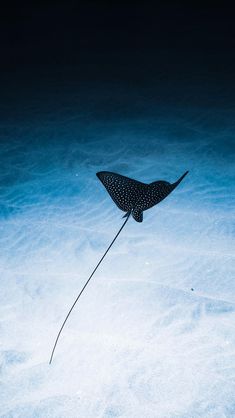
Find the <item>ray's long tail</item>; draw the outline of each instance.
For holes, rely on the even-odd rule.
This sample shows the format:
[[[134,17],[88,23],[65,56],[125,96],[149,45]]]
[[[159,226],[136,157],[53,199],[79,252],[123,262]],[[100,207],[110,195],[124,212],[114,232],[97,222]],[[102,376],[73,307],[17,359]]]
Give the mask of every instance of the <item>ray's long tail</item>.
[[[79,299],[86,287],[96,271],[108,252],[112,246],[119,235],[126,224],[130,216],[130,213],[126,215],[126,218],[123,224],[117,233],[109,246],[103,255],[100,260],[91,274],[83,287],[75,300],[66,316],[60,329],[58,333],[52,350],[50,359],[49,364],[51,364],[53,359],[53,357],[59,338],[64,327],[72,311]]]

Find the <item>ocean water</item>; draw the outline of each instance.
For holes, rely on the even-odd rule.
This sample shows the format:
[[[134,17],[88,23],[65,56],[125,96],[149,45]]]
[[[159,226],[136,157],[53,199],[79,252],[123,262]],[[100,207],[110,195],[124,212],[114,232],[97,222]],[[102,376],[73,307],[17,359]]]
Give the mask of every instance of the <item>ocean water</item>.
[[[213,101],[208,91],[204,103],[187,91],[179,101],[175,100],[174,91],[166,97],[151,96],[151,90],[144,90],[107,83],[100,86],[61,86],[51,83],[47,90],[28,91],[18,90],[14,108],[8,96],[1,106],[1,137],[0,266],[1,273],[0,296],[0,355],[1,363],[0,418],[200,418],[231,418],[235,416],[235,214],[235,138],[234,111],[231,106]],[[173,182],[188,169],[189,174],[175,191],[163,202],[144,213],[144,222],[140,225],[131,218],[86,289],[73,312],[61,336],[52,365],[48,364],[55,338],[66,313],[95,266],[122,224],[122,213],[114,204],[94,173],[103,170],[111,170],[147,183],[161,179]]]

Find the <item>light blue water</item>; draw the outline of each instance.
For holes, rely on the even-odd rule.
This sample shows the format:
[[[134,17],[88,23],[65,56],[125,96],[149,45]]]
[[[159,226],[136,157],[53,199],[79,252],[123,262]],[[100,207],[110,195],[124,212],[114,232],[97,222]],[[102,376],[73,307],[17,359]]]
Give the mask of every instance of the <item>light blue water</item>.
[[[235,192],[235,139],[234,112],[229,106],[188,104],[185,99],[176,105],[173,100],[148,99],[118,86],[108,86],[102,92],[94,86],[86,95],[86,89],[63,96],[56,105],[55,87],[53,98],[42,93],[32,98],[29,91],[21,101],[21,107],[11,113],[9,103],[4,105],[1,148],[0,266],[1,270],[0,321],[1,345],[1,418],[63,417],[104,418],[112,417],[139,418],[231,418],[235,416],[235,289],[234,214]],[[56,351],[53,364],[49,367],[48,362],[56,334],[71,304],[122,223],[122,212],[117,209],[94,174],[101,170],[110,170],[147,182],[163,179],[172,182],[189,169],[189,174],[177,189],[161,204],[144,213],[144,224],[138,224],[131,219],[89,285],[67,324]]]

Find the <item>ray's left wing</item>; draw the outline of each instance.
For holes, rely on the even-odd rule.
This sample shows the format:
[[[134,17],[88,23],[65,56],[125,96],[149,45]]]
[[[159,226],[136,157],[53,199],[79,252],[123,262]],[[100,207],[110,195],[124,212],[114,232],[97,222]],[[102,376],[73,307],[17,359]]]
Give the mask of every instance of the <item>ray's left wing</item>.
[[[141,195],[142,191],[146,188],[146,184],[140,182],[116,173],[105,171],[97,172],[97,176],[103,184],[111,197],[118,207],[120,209],[126,212],[132,210]]]

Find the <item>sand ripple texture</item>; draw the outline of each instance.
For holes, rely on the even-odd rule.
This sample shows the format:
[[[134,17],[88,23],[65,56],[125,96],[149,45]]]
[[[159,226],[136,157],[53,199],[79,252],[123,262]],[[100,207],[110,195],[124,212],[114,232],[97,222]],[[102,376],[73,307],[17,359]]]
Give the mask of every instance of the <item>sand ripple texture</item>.
[[[24,117],[14,118],[15,124],[8,118],[2,126],[0,194],[0,268],[1,272],[0,295],[1,371],[0,418],[112,418],[231,418],[235,416],[235,217],[234,213],[235,193],[235,133],[232,112],[215,114],[186,109],[167,112],[159,110],[157,116],[129,117],[94,118],[94,108],[84,116],[81,109],[42,112],[33,106]],[[117,209],[94,174],[101,170],[110,170],[147,182],[163,179],[173,182],[188,169],[189,174],[181,184],[164,202],[144,213],[144,223],[139,225],[131,218],[97,273],[73,313],[63,333],[51,367],[48,362],[56,334],[71,304],[92,270],[122,224],[122,212]]]

